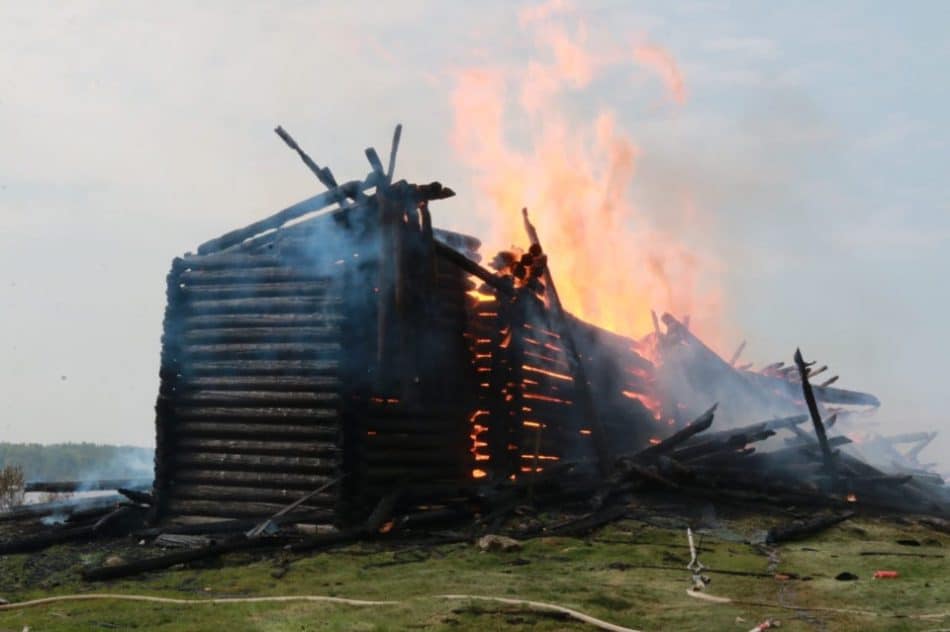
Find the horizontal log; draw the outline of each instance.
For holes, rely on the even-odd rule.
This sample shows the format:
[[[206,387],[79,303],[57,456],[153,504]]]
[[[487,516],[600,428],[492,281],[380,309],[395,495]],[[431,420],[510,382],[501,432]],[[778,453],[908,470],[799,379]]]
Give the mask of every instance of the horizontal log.
[[[281,265],[280,259],[274,255],[266,254],[220,253],[221,254],[197,255],[186,255],[175,261],[181,270],[198,270],[243,267],[251,268],[260,267],[276,267]]]
[[[375,450],[371,449],[361,450],[359,458],[368,468],[376,464],[389,464],[395,467],[404,465],[411,467],[424,467],[435,466],[453,470],[458,469],[460,461],[467,452],[465,444],[458,446],[447,446],[439,452],[423,449],[416,450],[406,447],[400,449],[392,448]]]
[[[82,491],[92,491],[115,490],[121,487],[126,488],[140,489],[152,486],[152,478],[132,478],[128,479],[95,480],[77,481],[35,481],[26,483],[23,490],[28,493],[33,492],[64,493]]]
[[[241,536],[226,539],[222,542],[194,549],[173,552],[158,556],[115,565],[97,567],[85,569],[82,573],[82,578],[86,581],[103,581],[121,578],[203,560],[212,559],[228,553],[256,549],[273,548],[287,542],[280,538],[265,538],[251,539]]]
[[[269,517],[282,509],[287,505],[278,503],[266,503],[222,501],[185,500],[173,499],[168,502],[167,509],[169,514],[181,516],[197,516],[227,518],[260,517]],[[336,517],[335,512],[331,510],[321,513],[302,507],[299,512],[292,513],[308,514],[308,518],[317,522],[332,522]]]
[[[124,501],[123,497],[117,494],[105,496],[99,496],[84,498],[77,498],[51,502],[16,506],[0,512],[0,522],[38,518],[49,515],[60,514],[72,515],[85,510],[101,510],[114,508],[118,502]]]
[[[324,296],[320,297],[275,297],[208,300],[190,300],[182,306],[193,313],[209,314],[214,313],[253,313],[258,314],[326,312],[338,309],[343,300],[337,296]]]
[[[408,432],[404,433],[384,432],[373,435],[362,434],[361,440],[366,451],[375,450],[397,449],[407,446],[411,449],[424,450],[437,450],[456,443],[466,444],[466,449],[471,448],[471,441],[467,430],[461,429],[453,432],[434,434],[428,433]]]
[[[393,485],[402,480],[432,483],[438,481],[450,482],[469,479],[470,466],[466,468],[466,464],[461,462],[452,467],[421,467],[409,466],[391,467],[381,464],[365,469],[362,473],[363,479],[371,483],[387,482],[391,490]]]
[[[181,437],[176,442],[177,448],[194,452],[212,452],[234,454],[252,454],[298,456],[309,456],[332,455],[337,454],[340,450],[336,443],[331,441],[280,441],[236,439],[218,439],[198,437]]]
[[[207,286],[212,287],[224,284],[260,284],[314,281],[326,284],[329,280],[327,275],[310,267],[300,266],[271,266],[269,267],[231,267],[215,269],[204,269],[186,270],[180,273],[177,280],[181,283],[193,286]]]
[[[568,380],[562,379],[569,374],[547,372],[537,367],[522,367],[521,374],[524,393],[534,393],[547,395],[562,399],[573,401],[576,395],[576,391],[573,379]]]
[[[235,360],[246,359],[268,359],[272,360],[297,358],[322,359],[333,359],[341,350],[340,344],[336,342],[274,342],[270,343],[233,343],[186,345],[181,348],[180,357],[182,362],[192,359],[231,359]]]
[[[524,337],[516,341],[520,350],[523,355],[522,362],[530,364],[535,360],[549,363],[553,365],[560,365],[565,372],[569,370],[571,365],[566,354],[563,349],[549,341],[539,340],[536,336],[535,332],[527,332]],[[551,346],[557,347],[552,350]]]
[[[186,377],[194,375],[250,375],[254,374],[275,375],[292,375],[333,374],[338,370],[339,362],[335,360],[221,360],[219,361],[203,361],[193,362],[181,367],[181,373]]]
[[[216,422],[175,421],[172,427],[174,432],[180,436],[201,436],[215,438],[239,438],[243,437],[257,439],[267,438],[304,440],[305,439],[336,439],[341,431],[337,425],[329,424],[295,424]]]
[[[818,516],[806,521],[777,526],[769,529],[766,538],[766,543],[772,545],[784,542],[807,538],[838,524],[853,516],[854,512],[848,512],[843,514],[835,515]]]
[[[185,343],[232,343],[318,341],[324,339],[336,340],[341,336],[341,327],[334,325],[328,325],[319,327],[249,327],[190,329],[185,331],[181,336],[181,340]]]
[[[182,296],[191,301],[198,301],[228,299],[263,298],[296,297],[314,297],[319,299],[335,288],[329,281],[311,281],[305,282],[230,284],[225,284],[209,286],[198,286],[184,285],[179,289]]]
[[[336,455],[326,458],[262,455],[193,452],[177,449],[172,458],[175,464],[180,467],[215,469],[232,469],[244,471],[262,471],[328,473],[336,471],[340,466],[340,458]]]
[[[463,414],[456,418],[401,418],[379,419],[367,419],[361,422],[360,426],[366,432],[375,432],[379,435],[390,434],[412,433],[420,435],[452,436],[458,434],[467,435],[471,426]]]
[[[552,398],[547,395],[532,393],[525,393],[520,403],[524,407],[530,408],[531,410],[523,413],[526,419],[538,419],[546,422],[571,425],[581,419],[579,407],[574,405],[572,400],[550,401],[562,398]],[[548,399],[539,399],[543,397]]]
[[[289,504],[299,499],[308,493],[297,490],[232,486],[184,484],[177,484],[169,491],[170,499],[196,500],[257,502]],[[322,493],[309,498],[298,507],[307,508],[317,508],[336,505],[338,498],[336,493]]]
[[[365,420],[384,420],[394,418],[419,420],[423,422],[427,420],[454,420],[459,417],[460,411],[457,398],[448,405],[441,405],[428,401],[424,402],[423,406],[415,406],[411,407],[399,402],[387,401],[384,395],[380,395],[361,402],[366,406]]]
[[[319,327],[334,326],[344,319],[343,313],[321,311],[317,311],[310,313],[223,314],[195,315],[186,315],[178,321],[180,325],[186,332],[199,329],[220,328],[267,327],[286,327],[293,328],[318,326]]]
[[[174,401],[180,405],[191,405],[206,406],[210,404],[218,404],[228,406],[256,406],[267,405],[284,407],[305,406],[335,406],[339,401],[340,397],[337,392],[330,391],[326,392],[262,391],[228,390],[201,390],[197,391],[184,391],[177,394]]]
[[[194,377],[183,379],[177,384],[183,389],[242,390],[249,390],[275,392],[289,391],[336,392],[341,388],[342,382],[338,377],[330,375],[306,377],[262,375],[248,375],[244,376],[220,376]]]
[[[244,486],[275,489],[292,489],[312,491],[334,479],[333,475],[273,472],[256,472],[225,470],[219,470],[204,468],[175,468],[174,475],[176,484],[188,483],[199,484]]]
[[[563,347],[561,335],[547,326],[525,323],[521,328],[522,333],[526,336],[542,343],[548,343],[561,348],[563,352]]]
[[[272,422],[297,421],[321,421],[337,419],[339,413],[335,407],[307,408],[266,407],[206,406],[198,407],[175,405],[172,410],[176,416],[183,420],[223,420]]]
[[[51,529],[41,529],[24,537],[0,542],[0,555],[9,555],[21,553],[30,553],[48,548],[55,545],[94,538],[101,535],[114,534],[121,532],[124,524],[128,530],[130,520],[141,523],[143,508],[126,506],[116,508],[100,518],[95,523],[79,527],[55,527]]]

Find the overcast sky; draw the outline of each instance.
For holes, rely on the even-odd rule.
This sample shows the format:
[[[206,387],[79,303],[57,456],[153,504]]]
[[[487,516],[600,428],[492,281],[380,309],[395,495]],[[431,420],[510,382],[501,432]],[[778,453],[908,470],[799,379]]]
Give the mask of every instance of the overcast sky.
[[[369,170],[361,151],[372,144],[385,153],[395,122],[405,125],[398,173],[409,180],[445,182],[460,194],[435,209],[437,225],[483,234],[472,167],[452,150],[452,91],[459,71],[483,63],[520,64],[538,53],[526,41],[516,4],[507,2],[90,2],[0,2],[0,440],[116,442],[151,445],[166,271],[171,259],[205,240],[319,192],[320,186],[271,131],[280,123],[340,179],[362,177]],[[721,288],[721,350],[727,356],[743,337],[749,341],[747,357],[760,363],[790,359],[795,346],[842,376],[840,385],[875,392],[884,402],[878,421],[895,430],[946,429],[929,455],[950,451],[947,314],[950,309],[950,185],[946,176],[950,120],[948,6],[945,2],[677,2],[578,2],[589,40],[655,44],[674,58],[687,92],[681,104],[666,97],[660,80],[645,66],[588,86],[575,96],[580,117],[591,103],[611,108],[638,148],[636,180],[629,195],[656,225],[682,232],[682,241],[717,262],[714,283]],[[686,221],[665,211],[686,192],[702,221]]]

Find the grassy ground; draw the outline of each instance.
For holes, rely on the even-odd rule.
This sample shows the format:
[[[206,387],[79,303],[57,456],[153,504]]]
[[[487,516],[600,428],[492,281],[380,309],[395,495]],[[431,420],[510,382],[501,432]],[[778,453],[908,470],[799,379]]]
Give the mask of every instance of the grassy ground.
[[[549,630],[594,629],[575,621],[499,603],[438,599],[434,595],[459,593],[529,599],[557,603],[623,626],[644,630],[747,630],[768,617],[781,620],[782,630],[950,630],[950,617],[924,619],[907,616],[950,612],[950,537],[920,526],[886,519],[854,518],[811,539],[782,545],[771,551],[744,541],[760,538],[769,521],[749,517],[727,521],[703,535],[702,562],[713,570],[707,594],[735,599],[729,604],[710,603],[686,595],[690,575],[683,569],[689,558],[684,529],[675,521],[622,521],[604,528],[586,539],[545,538],[528,541],[519,553],[482,553],[472,545],[458,544],[432,547],[363,545],[307,556],[274,554],[234,555],[197,566],[101,584],[85,584],[78,579],[78,569],[116,554],[129,558],[157,553],[132,542],[61,546],[38,554],[0,557],[0,597],[13,601],[64,594],[102,592],[188,598],[313,594],[400,602],[394,605],[363,607],[315,603],[178,605],[106,601],[59,603],[0,613],[0,630],[107,630],[112,629],[261,631],[442,629],[447,630]],[[879,569],[894,569],[902,574],[897,580],[873,580],[872,573]],[[857,581],[838,581],[834,577],[843,570],[858,575]],[[722,574],[715,570],[761,573],[765,577]],[[861,552],[898,553],[903,555],[865,555]],[[863,611],[867,613],[830,611],[822,608]],[[899,544],[898,540],[913,540],[919,545]],[[792,579],[777,579],[774,574],[792,575]]]

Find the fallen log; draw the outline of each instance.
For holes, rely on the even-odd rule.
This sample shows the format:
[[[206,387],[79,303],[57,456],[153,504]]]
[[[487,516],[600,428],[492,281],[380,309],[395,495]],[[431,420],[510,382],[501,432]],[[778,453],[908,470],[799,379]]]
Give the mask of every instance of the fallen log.
[[[770,528],[766,537],[766,543],[772,545],[794,540],[803,539],[821,532],[852,517],[855,512],[848,512],[843,514],[822,516],[803,522],[799,522]]]
[[[154,501],[152,494],[148,492],[133,489],[129,489],[120,487],[116,491],[133,502],[145,505],[152,505]]]
[[[117,533],[119,527],[124,520],[134,516],[143,517],[143,512],[136,507],[128,506],[122,506],[109,513],[92,524],[74,527],[60,528],[50,528],[34,535],[0,542],[0,555],[9,555],[36,552],[60,544],[88,540],[107,533]]]
[[[595,512],[573,520],[542,529],[544,536],[576,537],[587,534],[599,527],[613,522],[626,516],[629,511],[627,507],[619,504],[607,506]]]
[[[637,453],[630,458],[641,460],[647,460],[670,451],[687,440],[710,427],[713,421],[717,403],[685,427],[659,442]]]
[[[128,479],[114,479],[79,481],[35,481],[26,483],[23,490],[27,493],[43,492],[48,493],[61,493],[116,490],[120,488],[133,489],[144,489],[152,486],[152,480],[144,478],[130,478]]]
[[[272,547],[286,542],[272,537],[264,537],[265,533],[272,528],[276,528],[282,521],[299,520],[300,515],[291,513],[314,496],[324,491],[342,479],[338,477],[280,509],[271,517],[257,524],[247,532],[231,538],[219,543],[215,542],[200,548],[132,562],[117,566],[105,566],[84,571],[83,578],[88,581],[98,581],[123,577],[153,570],[159,570],[179,564],[215,557],[227,553],[250,549]],[[396,500],[392,500],[388,506],[390,511]],[[370,520],[378,518],[375,512]],[[180,533],[172,535],[185,535]]]
[[[378,537],[384,524],[389,520],[396,503],[403,493],[401,489],[389,493],[380,500],[364,524],[357,527],[343,530],[336,532],[316,535],[299,542],[293,543],[286,547],[289,551],[296,552],[311,551],[341,544],[346,544],[365,539]]]
[[[121,578],[150,571],[167,569],[173,566],[210,558],[233,552],[256,549],[278,547],[284,544],[287,540],[274,538],[247,539],[244,535],[219,543],[215,543],[202,548],[177,552],[157,557],[149,558],[114,566],[105,566],[84,570],[81,577],[86,581],[101,581]]]
[[[66,500],[49,503],[41,503],[30,505],[20,505],[0,513],[0,522],[40,518],[60,514],[67,516],[78,511],[94,509],[104,509],[113,506],[124,498],[119,495],[101,496]]]
[[[725,437],[674,450],[670,456],[679,461],[689,461],[693,459],[726,451],[739,449],[748,444],[768,439],[776,433],[771,430],[764,429],[749,433],[738,433]]]

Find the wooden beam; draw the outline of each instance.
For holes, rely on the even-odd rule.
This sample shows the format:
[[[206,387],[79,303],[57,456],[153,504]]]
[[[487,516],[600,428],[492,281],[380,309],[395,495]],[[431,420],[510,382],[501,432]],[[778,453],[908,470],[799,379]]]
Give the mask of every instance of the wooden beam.
[[[834,458],[830,449],[824,424],[821,418],[816,399],[809,380],[807,366],[799,348],[795,353],[794,359],[799,371],[805,401],[812,419],[816,434],[821,450],[825,467],[835,483],[836,481]]]

